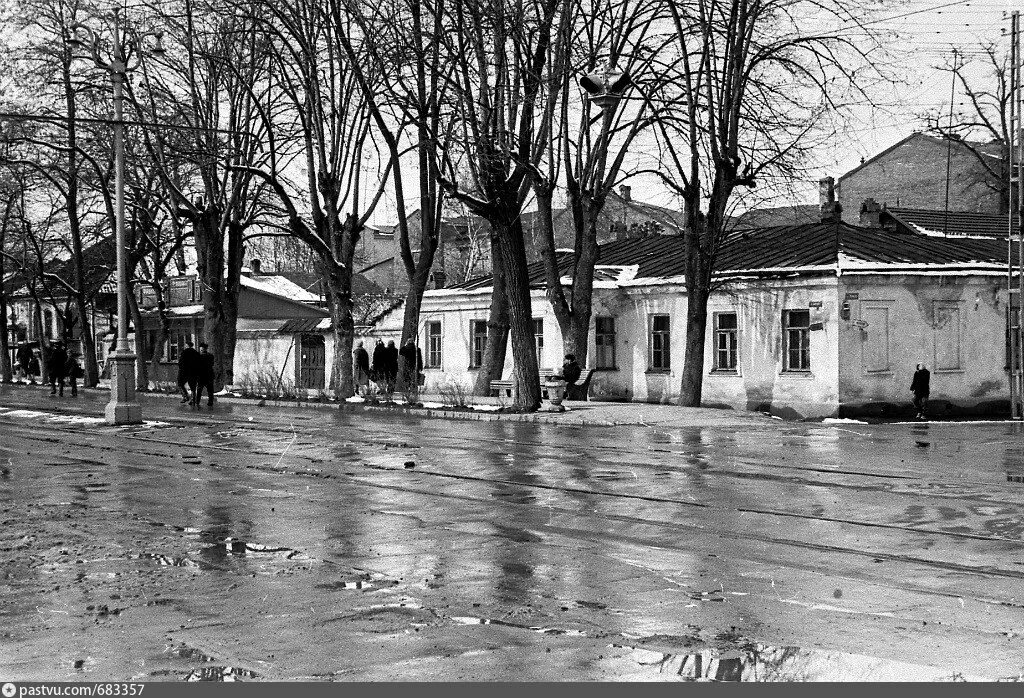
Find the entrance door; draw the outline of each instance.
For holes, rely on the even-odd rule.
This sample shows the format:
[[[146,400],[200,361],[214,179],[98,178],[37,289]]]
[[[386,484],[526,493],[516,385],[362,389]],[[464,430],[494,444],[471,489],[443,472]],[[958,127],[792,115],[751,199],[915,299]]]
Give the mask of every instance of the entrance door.
[[[315,334],[303,334],[300,339],[299,389],[323,390],[325,386],[325,341],[323,335]]]

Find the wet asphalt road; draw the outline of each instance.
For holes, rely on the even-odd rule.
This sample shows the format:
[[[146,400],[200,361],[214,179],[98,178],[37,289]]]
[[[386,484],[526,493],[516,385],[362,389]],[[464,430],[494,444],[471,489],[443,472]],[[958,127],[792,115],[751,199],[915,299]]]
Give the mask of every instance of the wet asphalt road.
[[[4,387],[0,397],[0,678],[27,680],[325,679],[348,680],[884,679],[1019,678],[1024,670],[1024,484],[1007,481],[1007,473],[1024,475],[1021,426],[1009,424],[833,425],[766,423],[761,428],[573,428],[500,422],[469,422],[233,404],[195,411],[166,398],[145,399],[146,426],[113,429],[102,424],[103,392],[58,402],[33,389]]]

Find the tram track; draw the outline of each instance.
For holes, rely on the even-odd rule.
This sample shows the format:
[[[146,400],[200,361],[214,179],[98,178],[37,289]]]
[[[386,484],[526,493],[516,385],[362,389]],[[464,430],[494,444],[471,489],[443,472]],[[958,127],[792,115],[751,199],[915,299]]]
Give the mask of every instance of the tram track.
[[[743,513],[769,517],[802,520],[926,535],[950,540],[1010,543],[1024,548],[1022,541],[1005,537],[819,516],[751,507],[727,508],[712,504],[662,497],[647,496],[462,474],[420,468],[415,471],[417,477],[470,481],[490,485],[555,492],[568,496],[598,497],[622,502],[636,501],[673,506],[684,506],[721,515]],[[714,526],[644,518],[593,509],[584,514],[611,522],[660,528],[691,534],[696,533],[730,539],[754,540],[765,544],[926,566],[938,570],[993,577],[1024,579],[1024,570],[966,565],[950,561],[780,537],[747,531],[732,531],[725,525]],[[343,470],[327,473],[319,466],[312,471],[250,464],[245,466],[218,464],[218,469],[258,470],[266,473],[343,479],[359,486],[441,498],[500,505],[508,507],[541,509],[549,515],[576,517],[585,515],[578,510],[547,504],[497,500],[412,485],[398,485],[377,481]],[[122,438],[137,444],[150,443],[183,449],[212,448],[221,452],[248,455],[280,456],[279,452],[264,451],[223,445],[211,446],[143,436],[137,430],[121,434]],[[13,427],[22,439],[39,443],[59,444],[76,450],[87,449],[110,451],[109,447],[92,444],[85,440],[74,441],[38,434],[36,429],[8,422],[5,427]],[[131,449],[134,454],[177,461],[178,454]],[[398,472],[402,470],[363,462],[357,464],[367,471]],[[95,466],[97,459],[65,452],[61,456]],[[289,457],[322,466],[326,461],[294,452]],[[88,435],[88,431],[54,425],[55,429],[66,435]]]

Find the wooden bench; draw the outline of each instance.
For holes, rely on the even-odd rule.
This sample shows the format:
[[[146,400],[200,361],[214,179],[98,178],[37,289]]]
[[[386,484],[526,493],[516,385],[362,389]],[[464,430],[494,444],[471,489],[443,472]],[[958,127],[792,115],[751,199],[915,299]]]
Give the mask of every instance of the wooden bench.
[[[586,369],[581,372],[580,380],[568,390],[565,399],[569,400],[584,401],[588,400],[589,385],[595,369]],[[489,389],[490,395],[496,397],[513,397],[514,388],[512,379],[490,380]],[[542,399],[549,399],[544,383],[550,380],[555,373],[554,369],[543,369],[539,371],[541,383],[541,393]]]

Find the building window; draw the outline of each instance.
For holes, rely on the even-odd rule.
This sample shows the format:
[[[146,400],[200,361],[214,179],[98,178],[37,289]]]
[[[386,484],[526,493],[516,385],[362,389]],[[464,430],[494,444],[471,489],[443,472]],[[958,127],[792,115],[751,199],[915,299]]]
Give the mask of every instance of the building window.
[[[614,369],[616,364],[615,344],[616,346],[615,321],[614,317],[597,317],[595,321],[595,368]]]
[[[186,333],[176,332],[171,332],[168,337],[165,352],[165,360],[168,362],[176,362],[186,346],[186,342],[191,340],[191,335]]]
[[[470,368],[479,368],[483,363],[487,337],[487,322],[484,320],[471,320],[471,357]]]
[[[441,321],[431,321],[425,323],[427,353],[425,367],[428,368],[441,368],[441,359],[442,355],[441,346]]]
[[[784,371],[810,371],[810,357],[809,336],[810,314],[809,310],[786,310],[783,317],[785,352],[785,360]]]
[[[950,371],[961,370],[961,331],[959,306],[956,302],[936,301],[933,305],[934,370],[939,371],[946,370]]]
[[[532,319],[534,339],[535,341],[535,350],[538,366],[543,366],[544,326],[542,317]]]
[[[714,344],[715,348],[713,370],[718,371],[736,371],[738,362],[738,326],[737,315],[734,311],[714,314]]]
[[[652,315],[650,329],[650,370],[659,371],[668,371],[670,367],[670,319],[668,315]]]

